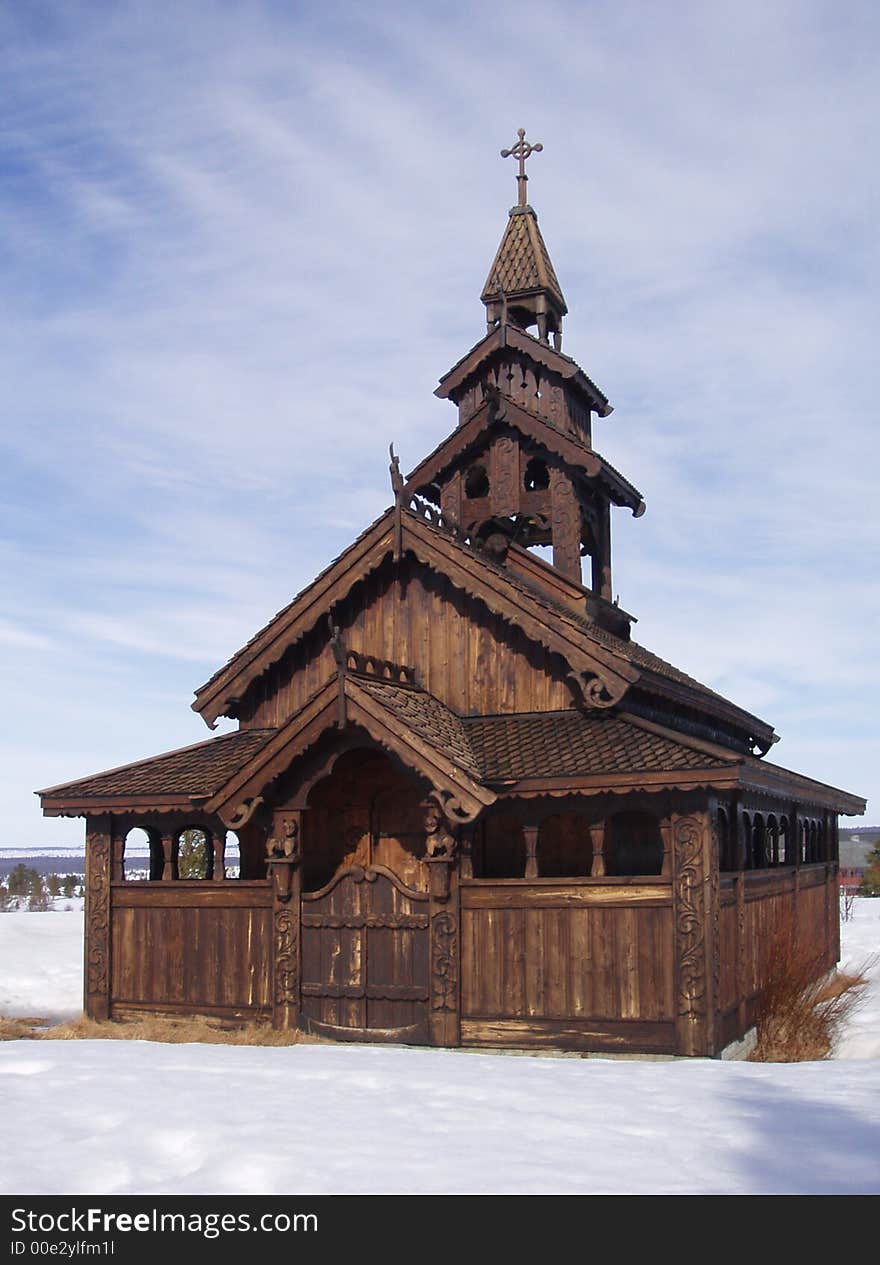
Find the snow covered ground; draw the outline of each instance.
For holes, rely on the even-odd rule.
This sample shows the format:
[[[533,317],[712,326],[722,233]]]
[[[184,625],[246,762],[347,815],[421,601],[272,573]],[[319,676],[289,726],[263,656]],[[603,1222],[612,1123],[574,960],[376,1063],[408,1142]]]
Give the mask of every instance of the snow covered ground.
[[[0,1044],[0,1075],[6,1142],[0,1149],[0,1193],[139,1194],[434,1192],[597,1193],[880,1193],[880,962],[875,962],[871,992],[831,1061],[796,1065],[732,1063],[706,1060],[642,1061],[492,1055],[453,1051],[312,1045],[275,1048],[109,1042],[7,1042]],[[82,914],[0,914],[0,1014],[65,1016],[80,1012]],[[880,952],[880,900],[859,900],[853,921],[842,924],[844,966]]]

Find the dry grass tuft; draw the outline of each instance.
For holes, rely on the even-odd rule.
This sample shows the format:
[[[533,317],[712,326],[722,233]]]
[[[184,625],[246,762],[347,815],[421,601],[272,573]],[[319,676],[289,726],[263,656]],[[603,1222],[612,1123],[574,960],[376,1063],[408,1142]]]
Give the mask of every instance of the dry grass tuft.
[[[317,1038],[296,1029],[284,1030],[253,1023],[233,1028],[203,1017],[181,1019],[159,1016],[150,1016],[130,1021],[95,1021],[84,1016],[66,1023],[51,1025],[44,1018],[16,1018],[0,1017],[0,1040],[90,1040],[99,1039],[145,1041],[164,1043],[198,1043],[249,1046],[284,1046],[317,1042]]]
[[[763,985],[759,993],[756,1014],[757,1045],[749,1058],[761,1062],[791,1062],[821,1060],[829,1057],[845,1023],[862,1001],[869,981],[866,974],[869,964],[854,972],[826,971],[824,957],[799,940],[790,914],[778,924],[770,943],[765,961]]]
[[[4,1041],[24,1039],[36,1039],[40,1035],[34,1030],[44,1025],[47,1021],[41,1018],[15,1018],[0,1016],[0,1041]]]
[[[42,1039],[55,1040],[108,1039],[146,1041],[164,1043],[201,1043],[246,1046],[287,1046],[314,1040],[306,1034],[296,1029],[283,1030],[253,1023],[237,1027],[229,1027],[206,1018],[174,1018],[159,1016],[147,1016],[141,1019],[122,1022],[93,1020],[86,1017],[49,1028],[40,1034]]]

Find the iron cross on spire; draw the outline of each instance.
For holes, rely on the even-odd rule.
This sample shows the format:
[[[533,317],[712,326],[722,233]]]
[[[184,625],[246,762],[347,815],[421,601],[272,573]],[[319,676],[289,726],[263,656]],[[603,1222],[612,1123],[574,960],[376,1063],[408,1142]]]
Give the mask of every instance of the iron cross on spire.
[[[503,149],[500,154],[504,158],[511,156],[517,157],[519,164],[519,169],[517,177],[518,189],[518,206],[527,206],[526,187],[528,177],[525,170],[525,162],[533,152],[541,152],[544,146],[540,143],[531,144],[525,141],[525,129],[518,128],[518,142],[510,149]]]

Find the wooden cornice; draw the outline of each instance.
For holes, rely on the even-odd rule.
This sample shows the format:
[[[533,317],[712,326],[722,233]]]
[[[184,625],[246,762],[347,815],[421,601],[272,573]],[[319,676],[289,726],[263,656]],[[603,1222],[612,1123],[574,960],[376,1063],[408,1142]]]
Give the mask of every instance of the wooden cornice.
[[[441,380],[434,393],[440,398],[452,398],[493,354],[506,347],[519,351],[569,382],[588,403],[590,408],[602,417],[607,417],[614,410],[606,397],[574,360],[512,325],[502,324],[490,332],[467,353]]]
[[[596,452],[574,437],[563,432],[502,394],[496,401],[485,400],[465,425],[452,432],[408,477],[403,494],[410,496],[432,483],[487,435],[493,425],[510,425],[523,436],[543,447],[568,465],[582,471],[586,476],[603,482],[615,503],[630,508],[637,518],[644,512],[644,501],[640,492]]]
[[[564,778],[542,777],[492,784],[501,799],[547,796],[556,798],[571,794],[581,795],[618,794],[641,792],[653,793],[707,789],[725,792],[740,790],[771,794],[788,803],[794,800],[804,805],[820,807],[848,815],[862,815],[866,808],[866,800],[753,757],[732,757],[728,767],[666,771],[644,771],[621,773],[606,773]],[[671,730],[666,732],[678,742],[697,749],[696,741],[685,742],[680,734]],[[644,723],[627,714],[627,723]],[[717,747],[718,754],[731,755]]]
[[[680,731],[672,727],[648,720],[624,709],[617,713],[619,718],[629,724],[646,732],[655,734],[688,749],[736,764],[741,763],[743,756],[727,747]]]
[[[744,757],[740,766],[740,784],[745,788],[779,794],[802,803],[815,804],[845,815],[862,815],[866,810],[866,800],[860,797],[754,757]]]
[[[646,771],[619,773],[604,773],[561,778],[545,777],[523,779],[501,785],[492,783],[501,798],[533,798],[546,795],[555,798],[571,795],[597,795],[605,793],[627,794],[640,792],[657,793],[673,790],[715,789],[719,790],[734,789],[738,784],[738,770],[732,766],[730,770],[719,768],[708,768],[704,770]]]
[[[142,814],[174,812],[201,812],[204,796],[192,796],[185,794],[140,794],[129,796],[122,795],[106,796],[78,796],[50,798],[43,799],[41,807],[42,815],[48,817],[80,817],[103,813],[114,815],[133,813]]]
[[[677,705],[692,709],[720,720],[747,734],[766,749],[778,739],[772,726],[706,687],[702,687],[697,691],[691,685],[656,671],[649,666],[641,665],[641,688],[652,695],[658,695]]]

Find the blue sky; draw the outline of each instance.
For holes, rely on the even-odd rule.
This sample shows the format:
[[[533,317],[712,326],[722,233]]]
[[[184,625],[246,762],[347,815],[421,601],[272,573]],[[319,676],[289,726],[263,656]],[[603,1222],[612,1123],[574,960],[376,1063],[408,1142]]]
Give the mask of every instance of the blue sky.
[[[530,193],[569,305],[564,346],[609,395],[616,412],[596,427],[595,445],[644,492],[649,512],[637,523],[621,511],[614,520],[615,587],[643,643],[776,726],[774,761],[869,797],[868,819],[880,806],[878,722],[877,300],[878,268],[876,133],[880,15],[871,3],[565,3],[488,5],[98,2],[0,6],[0,262],[2,683],[11,721],[2,736],[0,841],[8,846],[80,840],[82,822],[41,819],[32,790],[209,736],[189,706],[194,689],[388,504],[387,445],[393,439],[408,470],[455,424],[432,387],[484,330],[479,293],[515,195],[513,164],[498,157],[522,126],[546,148],[530,161]]]

